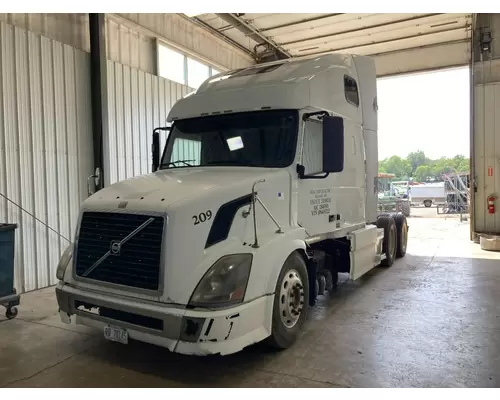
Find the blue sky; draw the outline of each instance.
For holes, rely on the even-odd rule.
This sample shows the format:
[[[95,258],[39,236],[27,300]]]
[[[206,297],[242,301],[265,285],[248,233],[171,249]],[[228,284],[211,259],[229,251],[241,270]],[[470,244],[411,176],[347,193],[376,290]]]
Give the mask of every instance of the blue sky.
[[[405,157],[410,151],[423,150],[428,157],[434,159],[444,156],[450,157],[460,154],[469,157],[469,73],[468,68],[456,69],[379,79],[377,83],[379,114],[378,128],[379,156],[380,160],[393,155]]]

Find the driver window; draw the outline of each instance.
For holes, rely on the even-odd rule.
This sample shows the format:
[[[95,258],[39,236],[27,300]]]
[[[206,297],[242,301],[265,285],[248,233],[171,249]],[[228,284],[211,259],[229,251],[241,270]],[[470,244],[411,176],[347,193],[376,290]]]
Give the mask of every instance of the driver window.
[[[303,146],[303,161],[302,163],[305,168],[305,175],[321,173],[323,168],[322,157],[323,152],[322,147],[322,123],[315,120],[308,120],[306,122]]]

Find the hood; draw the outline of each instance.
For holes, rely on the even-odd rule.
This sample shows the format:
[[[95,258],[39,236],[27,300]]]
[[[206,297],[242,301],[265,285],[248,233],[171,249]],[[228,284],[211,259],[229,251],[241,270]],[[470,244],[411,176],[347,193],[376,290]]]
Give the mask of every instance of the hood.
[[[162,212],[175,203],[195,197],[202,197],[204,193],[215,190],[227,190],[236,187],[246,186],[249,193],[254,182],[278,171],[272,169],[245,167],[201,167],[199,168],[178,168],[158,171],[154,173],[130,178],[116,183],[99,191],[84,202],[84,208],[104,208],[108,209],[125,208],[135,210]]]
[[[165,276],[160,278],[161,285],[158,294],[133,294],[144,298],[179,304],[187,304],[194,289],[208,269],[223,255],[236,251],[251,252],[249,245],[254,235],[252,220],[243,216],[243,208],[249,207],[249,198],[254,182],[265,179],[265,183],[258,186],[259,196],[281,226],[288,227],[290,220],[290,199],[291,181],[290,172],[284,169],[269,169],[245,167],[223,167],[193,168],[189,167],[159,171],[155,173],[124,180],[101,190],[85,201],[82,211],[102,211],[161,214],[167,214],[160,245],[156,242],[148,242],[144,251],[156,255],[161,252],[160,271]],[[130,227],[125,231],[112,229],[103,231],[105,237],[97,239],[95,259],[111,248],[113,242],[132,232]],[[276,227],[272,219],[264,212],[258,212],[257,217],[258,234],[276,233]],[[122,295],[130,295],[130,289],[116,288],[106,289]],[[98,234],[90,221],[89,231]],[[93,234],[87,233],[87,238]]]

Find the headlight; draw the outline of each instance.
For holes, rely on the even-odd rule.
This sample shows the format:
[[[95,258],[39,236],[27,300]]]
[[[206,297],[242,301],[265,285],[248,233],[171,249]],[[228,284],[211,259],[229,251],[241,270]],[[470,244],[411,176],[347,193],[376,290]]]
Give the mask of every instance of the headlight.
[[[214,264],[203,277],[197,286],[190,300],[189,304],[194,306],[215,307],[221,307],[243,302],[249,277],[252,260],[252,254],[236,254],[223,257]]]
[[[70,262],[72,257],[73,246],[71,243],[66,249],[62,255],[59,262],[57,267],[56,276],[58,280],[63,280],[66,269]]]

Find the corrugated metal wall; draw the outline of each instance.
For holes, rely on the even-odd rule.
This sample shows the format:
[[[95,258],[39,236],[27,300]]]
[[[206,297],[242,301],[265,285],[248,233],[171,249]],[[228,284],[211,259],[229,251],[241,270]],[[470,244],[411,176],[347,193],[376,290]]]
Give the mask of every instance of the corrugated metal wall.
[[[485,53],[481,56],[479,43],[475,48],[474,55],[473,96],[472,101],[474,109],[473,122],[473,131],[471,147],[472,151],[473,174],[475,179],[476,191],[472,191],[474,198],[474,205],[472,225],[473,237],[478,240],[477,233],[489,233],[500,234],[500,200],[497,198],[496,205],[497,209],[495,214],[489,214],[487,207],[487,197],[492,194],[500,198],[500,115],[498,111],[500,106],[500,42],[494,40],[491,44],[491,53]],[[477,14],[477,28],[488,27],[491,31],[492,37],[498,37],[500,33],[500,14]]]
[[[106,185],[134,176],[151,172],[151,146],[153,129],[160,126],[165,126],[168,113],[174,103],[192,90],[186,86],[161,78],[113,61],[108,61],[108,84],[109,136],[105,142],[104,150],[105,158],[105,181]],[[162,147],[167,137],[162,136]]]
[[[72,239],[78,215],[79,205],[86,196],[86,178],[92,171],[92,147],[89,55],[72,47],[0,22],[0,192],[61,234],[66,238]],[[66,245],[66,241],[14,205],[0,197],[0,221],[20,224],[16,236],[16,290],[23,292],[55,284],[55,271],[59,257]]]
[[[477,191],[475,194],[476,203],[474,216],[476,221],[475,226],[476,232],[491,233],[500,233],[500,214],[498,211],[494,214],[488,214],[486,198],[490,195],[500,196],[500,114],[498,111],[500,107],[500,83],[493,83],[484,85],[476,85],[475,92],[475,123],[474,136],[475,143],[474,147],[475,153],[475,171],[477,179]],[[500,206],[497,199],[497,208]]]
[[[255,60],[249,55],[236,48],[219,38],[214,36],[210,32],[194,23],[186,17],[177,13],[123,13],[119,14],[112,14],[109,18],[115,18],[123,25],[127,25],[131,23],[133,28],[138,25],[150,32],[149,36],[156,36],[166,41],[173,46],[178,47],[188,54],[200,59],[213,62],[216,65],[229,69],[235,69],[249,66],[255,64]]]

